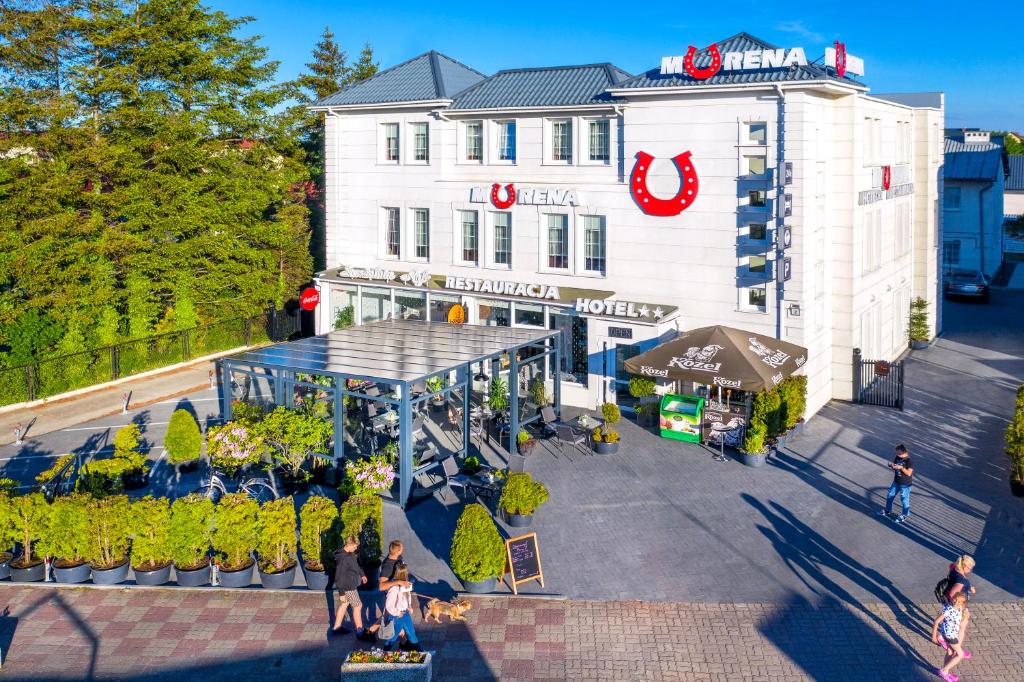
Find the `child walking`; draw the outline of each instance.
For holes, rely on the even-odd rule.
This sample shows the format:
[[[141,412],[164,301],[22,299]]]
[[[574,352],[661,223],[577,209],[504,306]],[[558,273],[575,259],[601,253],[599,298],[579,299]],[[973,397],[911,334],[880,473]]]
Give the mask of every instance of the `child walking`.
[[[956,682],[960,679],[951,670],[965,658],[960,636],[962,620],[967,601],[966,593],[958,592],[951,599],[933,623],[932,634],[932,641],[940,646],[944,644],[946,653],[943,666],[937,670],[937,674],[947,682]]]

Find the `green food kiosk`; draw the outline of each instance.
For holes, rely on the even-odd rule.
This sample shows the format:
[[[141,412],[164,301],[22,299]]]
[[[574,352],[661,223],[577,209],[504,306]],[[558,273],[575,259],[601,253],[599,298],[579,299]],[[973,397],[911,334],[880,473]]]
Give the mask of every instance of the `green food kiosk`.
[[[702,416],[705,399],[697,396],[676,394],[665,394],[661,400],[659,417],[661,437],[689,442],[700,442],[701,436]]]

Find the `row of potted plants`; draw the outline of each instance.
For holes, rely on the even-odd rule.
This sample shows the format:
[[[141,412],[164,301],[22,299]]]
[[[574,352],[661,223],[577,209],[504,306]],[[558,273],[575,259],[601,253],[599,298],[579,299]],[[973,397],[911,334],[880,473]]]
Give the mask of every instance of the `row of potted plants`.
[[[79,471],[75,486],[77,491],[89,493],[97,497],[140,488],[147,484],[150,468],[146,453],[139,451],[142,444],[142,434],[137,424],[129,424],[118,430],[113,440],[114,451],[112,457],[95,459],[83,465]],[[76,457],[72,454],[66,454],[57,458],[51,467],[36,476],[36,482],[40,485],[45,485],[64,470],[68,463]]]
[[[56,498],[50,505],[39,492],[14,497],[0,491],[0,547],[20,552],[4,551],[0,567],[18,581],[37,581],[45,579],[44,557],[52,559],[54,577],[58,582],[81,583],[91,578],[97,584],[114,584],[126,581],[130,565],[138,585],[160,585],[169,581],[173,566],[178,585],[201,586],[211,582],[211,566],[217,566],[220,583],[232,588],[249,586],[255,566],[265,587],[284,588],[292,586],[298,561],[297,529],[303,552],[303,569],[309,589],[323,589],[326,585],[325,565],[341,533],[338,507],[329,497],[311,496],[302,507],[297,525],[293,498],[286,497],[259,505],[244,494],[225,494],[217,505],[205,497],[194,494],[173,501],[149,496],[131,502],[126,495],[93,496],[81,493]]]
[[[751,412],[743,446],[744,463],[753,466],[758,466],[764,463],[768,448],[784,442],[788,435],[801,428],[806,407],[807,385],[807,377],[803,375],[791,375],[770,390],[763,391],[755,395],[751,403]]]
[[[1009,474],[1011,493],[1018,497],[1024,497],[1024,384],[1017,389],[1015,408],[1013,415],[1005,433],[1006,453],[1010,462],[1010,470]]]

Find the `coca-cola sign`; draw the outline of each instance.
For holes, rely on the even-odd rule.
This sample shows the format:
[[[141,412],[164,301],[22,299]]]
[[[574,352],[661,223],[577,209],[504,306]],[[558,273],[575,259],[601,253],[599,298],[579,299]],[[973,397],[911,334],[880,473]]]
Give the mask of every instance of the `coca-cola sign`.
[[[320,300],[320,294],[318,290],[312,287],[308,287],[301,292],[299,300],[300,309],[307,311],[311,311],[316,308]]]

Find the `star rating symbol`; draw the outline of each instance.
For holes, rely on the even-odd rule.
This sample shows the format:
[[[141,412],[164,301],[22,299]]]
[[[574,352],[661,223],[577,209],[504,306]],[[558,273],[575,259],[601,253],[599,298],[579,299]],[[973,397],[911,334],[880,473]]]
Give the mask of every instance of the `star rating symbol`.
[[[638,309],[639,315],[644,318],[648,317],[649,311],[648,307],[644,303]]]
[[[662,318],[664,314],[663,310],[659,307],[657,307],[653,310],[653,314],[655,319],[660,319]]]

